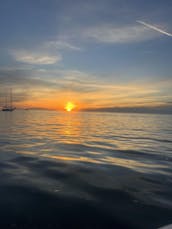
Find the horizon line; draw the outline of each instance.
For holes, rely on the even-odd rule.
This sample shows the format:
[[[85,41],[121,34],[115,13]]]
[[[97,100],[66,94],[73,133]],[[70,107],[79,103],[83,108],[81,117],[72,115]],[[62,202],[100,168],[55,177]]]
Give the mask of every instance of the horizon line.
[[[93,108],[86,108],[74,110],[71,111],[74,112],[95,112],[120,113],[138,113],[145,114],[143,113],[154,114],[172,114],[172,106],[157,106],[155,107],[111,107]],[[66,110],[60,109],[51,108],[35,107],[30,107],[24,108],[18,107],[17,110],[32,110],[53,111],[62,112],[66,112]]]

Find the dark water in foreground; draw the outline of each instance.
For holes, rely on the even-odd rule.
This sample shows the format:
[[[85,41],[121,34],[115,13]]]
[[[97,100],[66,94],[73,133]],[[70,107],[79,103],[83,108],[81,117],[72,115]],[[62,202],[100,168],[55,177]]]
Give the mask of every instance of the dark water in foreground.
[[[109,113],[62,113],[42,111],[17,111],[10,113],[0,112],[0,228],[84,228],[155,228],[172,223],[172,116],[168,115],[117,114]]]

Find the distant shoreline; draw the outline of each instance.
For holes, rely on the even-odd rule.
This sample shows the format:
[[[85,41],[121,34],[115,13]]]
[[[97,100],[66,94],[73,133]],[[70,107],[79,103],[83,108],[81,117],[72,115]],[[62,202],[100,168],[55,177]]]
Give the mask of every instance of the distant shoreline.
[[[81,112],[86,112],[97,113],[95,112],[102,113],[117,113],[140,114],[161,114],[172,115],[172,110],[168,110],[164,109],[161,108],[161,110],[157,108],[150,108],[152,109],[145,108],[147,109],[141,108],[109,108],[107,109],[103,108],[100,108],[96,109],[87,109],[77,110],[73,110],[72,113]],[[64,110],[53,109],[39,108],[27,108],[29,109],[21,108],[17,108],[17,110],[30,111],[28,110],[35,111],[52,111],[63,112],[67,112]]]

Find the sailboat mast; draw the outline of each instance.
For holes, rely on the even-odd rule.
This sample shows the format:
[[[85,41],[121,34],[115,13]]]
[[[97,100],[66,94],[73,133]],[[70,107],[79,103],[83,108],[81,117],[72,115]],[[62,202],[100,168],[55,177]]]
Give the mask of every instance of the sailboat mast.
[[[8,94],[5,94],[5,106],[6,108],[8,104],[7,95]]]
[[[12,89],[10,89],[10,106],[12,109]]]
[[[6,104],[2,109],[2,111],[10,111],[10,112],[16,109],[15,108],[14,106],[13,108],[13,101],[12,94],[12,90],[11,88],[9,92],[8,90],[9,95],[8,96],[8,100],[6,95]]]

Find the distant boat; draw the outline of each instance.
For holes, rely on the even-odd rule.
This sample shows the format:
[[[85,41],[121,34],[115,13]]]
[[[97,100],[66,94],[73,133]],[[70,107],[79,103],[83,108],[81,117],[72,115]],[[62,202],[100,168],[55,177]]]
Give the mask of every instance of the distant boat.
[[[6,98],[6,102],[5,106],[2,107],[2,111],[6,111],[11,112],[15,110],[16,109],[13,105],[12,90],[10,90],[9,102],[7,96]]]
[[[10,111],[10,112],[16,109],[15,107],[8,107],[4,106],[2,109],[2,111]]]

